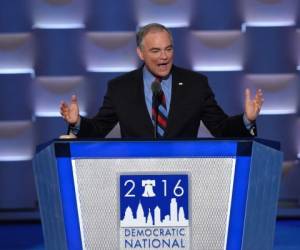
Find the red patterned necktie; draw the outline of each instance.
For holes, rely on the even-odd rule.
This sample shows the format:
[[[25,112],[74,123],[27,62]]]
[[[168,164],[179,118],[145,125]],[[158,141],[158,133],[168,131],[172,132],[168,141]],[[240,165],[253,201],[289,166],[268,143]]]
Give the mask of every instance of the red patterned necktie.
[[[164,93],[161,87],[158,96],[157,95],[158,100],[157,107],[154,102],[153,100],[152,103],[152,119],[154,122],[157,121],[157,129],[156,134],[157,138],[161,138],[164,136],[167,126],[167,118],[168,114],[167,112],[166,101]],[[161,81],[160,79],[156,79],[154,80],[159,82],[160,85]]]

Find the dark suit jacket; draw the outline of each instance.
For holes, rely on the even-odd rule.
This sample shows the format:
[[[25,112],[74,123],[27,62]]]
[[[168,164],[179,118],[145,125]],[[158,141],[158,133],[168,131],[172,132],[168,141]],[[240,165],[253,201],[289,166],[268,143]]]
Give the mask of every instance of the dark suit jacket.
[[[253,137],[244,126],[242,115],[230,117],[226,115],[216,102],[213,93],[208,84],[207,77],[192,71],[173,66],[172,71],[172,88],[171,101],[168,119],[168,125],[165,134],[165,138],[196,138],[201,119],[209,131],[216,137]],[[92,119],[82,118],[78,137],[105,137],[119,121],[121,133],[123,138],[152,138],[154,129],[150,116],[147,109],[145,99],[143,87],[143,70],[140,68],[111,80],[108,84],[107,92],[104,98],[103,104],[96,116]]]

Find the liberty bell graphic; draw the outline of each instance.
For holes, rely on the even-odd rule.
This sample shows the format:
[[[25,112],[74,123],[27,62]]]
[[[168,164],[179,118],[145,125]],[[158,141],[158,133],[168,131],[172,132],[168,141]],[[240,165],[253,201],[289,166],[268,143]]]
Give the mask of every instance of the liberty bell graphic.
[[[142,185],[144,188],[144,193],[141,195],[144,197],[155,197],[156,195],[153,190],[153,188],[155,185],[155,180],[142,180]]]

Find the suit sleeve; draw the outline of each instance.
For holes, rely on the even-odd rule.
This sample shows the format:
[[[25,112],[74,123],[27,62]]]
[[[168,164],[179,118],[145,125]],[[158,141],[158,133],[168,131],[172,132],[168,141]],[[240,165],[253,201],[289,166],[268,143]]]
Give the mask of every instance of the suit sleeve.
[[[243,114],[238,115],[234,116],[228,116],[221,108],[217,103],[214,95],[211,89],[208,84],[207,78],[206,77],[204,82],[205,88],[205,93],[203,106],[202,113],[202,120],[205,125],[214,137],[251,137],[256,136],[256,125],[254,124],[255,128],[248,130],[245,125],[243,119]],[[255,131],[255,133],[252,132]]]
[[[78,138],[104,138],[114,127],[118,123],[118,119],[115,108],[113,99],[114,93],[114,87],[112,83],[113,82],[109,82],[107,92],[104,97],[103,103],[101,107],[95,117],[91,118],[92,119],[82,117],[81,120],[80,129],[77,135]]]

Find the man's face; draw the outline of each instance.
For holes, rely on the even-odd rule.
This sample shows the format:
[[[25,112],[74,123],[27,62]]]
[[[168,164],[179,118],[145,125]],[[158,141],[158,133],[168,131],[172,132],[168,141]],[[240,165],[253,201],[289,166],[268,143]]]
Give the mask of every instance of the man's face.
[[[167,76],[170,72],[172,67],[173,61],[173,47],[172,42],[169,35],[166,31],[151,31],[144,36],[142,43],[141,48],[137,47],[137,52],[140,59],[144,61],[145,64],[148,69],[154,76],[162,78]]]

